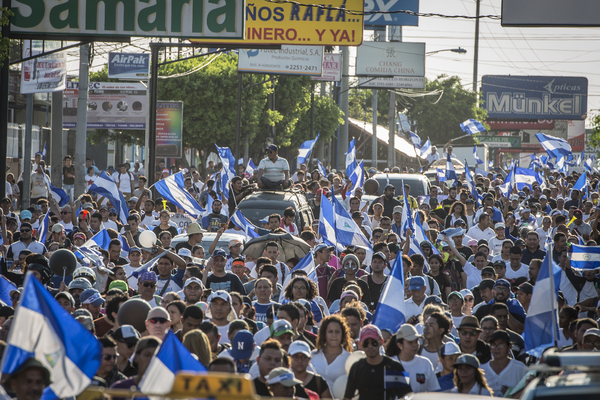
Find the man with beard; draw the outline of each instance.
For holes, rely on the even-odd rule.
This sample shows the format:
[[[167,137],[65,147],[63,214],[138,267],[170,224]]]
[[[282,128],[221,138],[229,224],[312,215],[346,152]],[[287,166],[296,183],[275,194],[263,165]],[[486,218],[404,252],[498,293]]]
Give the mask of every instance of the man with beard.
[[[210,232],[217,232],[221,227],[221,225],[227,223],[228,219],[225,215],[221,214],[222,206],[222,202],[218,199],[214,199],[212,205],[212,212],[202,218],[202,228]]]
[[[184,296],[184,300],[188,306],[193,305],[200,301],[200,296],[201,298],[203,286],[201,280],[196,277],[192,277],[187,279],[184,285],[184,290],[183,288]]]
[[[500,279],[495,282],[493,289],[493,299],[486,305],[479,307],[474,315],[480,320],[487,315],[491,315],[491,308],[494,303],[505,303],[508,308],[510,315],[507,327],[518,334],[522,334],[524,329],[525,316],[525,312],[521,304],[515,299],[510,299],[510,293],[511,285],[506,279]]]
[[[374,204],[379,203],[383,204],[383,211],[382,215],[391,218],[393,217],[393,213],[394,207],[403,205],[400,201],[394,198],[395,191],[395,187],[389,183],[385,188],[383,196],[378,199],[374,200],[369,208],[368,212],[369,216],[374,214],[373,208]]]
[[[44,366],[44,365],[32,357],[27,360],[20,368],[6,379],[3,384],[6,390],[16,392],[16,400],[38,400],[40,399],[45,388],[51,384],[49,371]]]

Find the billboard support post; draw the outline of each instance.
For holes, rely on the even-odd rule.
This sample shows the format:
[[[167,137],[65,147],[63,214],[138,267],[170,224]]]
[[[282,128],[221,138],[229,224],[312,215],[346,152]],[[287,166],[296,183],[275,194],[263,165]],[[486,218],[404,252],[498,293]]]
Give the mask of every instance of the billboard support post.
[[[8,57],[6,58],[0,70],[0,138],[4,138],[0,142],[0,159],[6,160],[7,156],[7,145],[8,129],[9,81],[10,65]],[[6,162],[0,162],[0,177],[4,178],[6,175]],[[10,29],[10,25],[1,27],[2,37],[9,37]],[[1,5],[5,8],[10,10],[11,6],[11,0],[3,0]],[[0,198],[4,198],[6,189],[4,185],[0,185]]]
[[[62,187],[62,160],[63,156],[62,152],[63,134],[63,111],[62,107],[63,99],[63,91],[52,92],[52,116],[50,153],[51,179],[52,184],[56,187]]]
[[[478,65],[479,40],[479,28],[480,4],[481,0],[476,0],[476,8],[475,31],[474,54],[473,79],[473,90],[476,94],[477,92]]]
[[[31,162],[32,140],[33,107],[33,94],[31,93],[26,94],[26,123],[24,147],[23,158],[23,192],[21,209],[24,210],[30,207],[31,189]]]
[[[89,62],[90,44],[84,44],[80,46],[79,77],[78,99],[77,110],[77,120],[75,153],[75,162],[74,162],[76,174],[85,168],[86,150],[87,117],[89,78]],[[74,187],[74,198],[82,195],[85,191],[85,180],[81,179],[76,176]]]
[[[156,126],[157,104],[157,91],[159,54],[160,44],[156,43],[151,43],[151,54],[149,96],[150,100],[149,105],[149,117],[148,142],[146,143],[148,164],[148,168],[146,172],[149,186],[155,183],[156,157],[155,144],[156,146]]]
[[[242,102],[243,80],[243,76],[241,72],[238,72],[238,77],[237,100],[237,112],[236,131],[235,150],[235,154],[236,164],[240,157],[240,151],[241,129],[241,124]],[[237,163],[236,166],[237,169]]]
[[[344,124],[339,129],[339,136],[337,142],[336,160],[338,166],[338,170],[345,171],[345,156],[340,156],[340,154],[345,154],[348,149],[348,126],[349,122],[348,120],[349,98],[349,48],[345,45],[342,49],[342,73],[341,88],[339,102],[340,109],[344,114]]]

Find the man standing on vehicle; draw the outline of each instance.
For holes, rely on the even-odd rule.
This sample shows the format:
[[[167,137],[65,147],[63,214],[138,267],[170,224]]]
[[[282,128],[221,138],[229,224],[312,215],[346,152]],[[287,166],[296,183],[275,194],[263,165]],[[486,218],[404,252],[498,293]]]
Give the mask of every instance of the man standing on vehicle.
[[[258,167],[258,174],[257,181],[260,187],[264,189],[270,189],[274,190],[282,188],[285,189],[289,188],[291,183],[290,180],[289,165],[287,160],[278,156],[278,146],[272,144],[266,149],[268,156],[261,161]]]
[[[387,184],[384,190],[384,195],[377,199],[373,201],[369,209],[368,214],[373,215],[374,214],[373,207],[374,204],[379,203],[383,204],[383,211],[382,215],[388,217],[392,220],[394,207],[404,205],[399,201],[394,198],[395,191],[395,187],[391,184]]]

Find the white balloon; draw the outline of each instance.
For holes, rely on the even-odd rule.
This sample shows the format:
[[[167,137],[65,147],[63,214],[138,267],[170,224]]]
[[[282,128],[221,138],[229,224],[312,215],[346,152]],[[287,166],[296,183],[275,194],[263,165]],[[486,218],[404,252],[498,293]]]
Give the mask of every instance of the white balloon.
[[[345,366],[345,370],[348,375],[349,373],[351,368],[353,364],[361,359],[366,358],[366,353],[363,351],[355,351],[346,359]]]
[[[146,248],[150,248],[155,244],[157,239],[156,235],[153,231],[149,230],[148,230],[141,232],[139,236],[139,242],[141,246]]]
[[[343,375],[338,377],[334,383],[332,389],[331,387],[331,392],[334,399],[339,400],[343,400],[347,384],[348,379],[348,375]],[[351,400],[357,400],[359,396],[358,395],[358,391],[355,391],[355,396]]]

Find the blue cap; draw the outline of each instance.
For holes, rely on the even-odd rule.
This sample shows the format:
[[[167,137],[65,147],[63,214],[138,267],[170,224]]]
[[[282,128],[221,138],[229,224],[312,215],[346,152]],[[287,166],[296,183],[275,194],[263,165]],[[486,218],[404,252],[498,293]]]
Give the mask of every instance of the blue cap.
[[[375,173],[378,171],[374,168],[371,168],[367,171],[370,173]]]
[[[134,246],[130,248],[129,253],[130,255],[133,252],[137,252],[141,254],[141,252],[140,248]]]
[[[102,305],[105,301],[101,296],[99,292],[95,289],[85,289],[80,295],[80,298],[81,304],[91,304],[96,307],[98,307]]]
[[[269,216],[264,217],[263,219],[259,220],[259,222],[265,224],[269,223]]]
[[[505,279],[498,279],[495,283],[493,287],[503,286],[509,289],[510,291],[511,287],[511,284]]]
[[[213,258],[219,257],[223,257],[225,259],[227,258],[227,254],[224,250],[220,249],[218,249],[214,251],[212,255]]]
[[[250,331],[246,330],[239,330],[235,335],[232,341],[231,346],[231,356],[236,360],[245,360],[250,358],[253,352],[255,345],[254,337]]]
[[[327,246],[327,245],[322,243],[322,244],[317,245],[314,250],[316,252],[323,251],[321,250],[327,249],[332,250],[335,248],[332,246]]]
[[[109,165],[107,169],[113,169],[115,168],[111,165],[110,167]]]
[[[272,151],[278,151],[278,146],[277,146],[273,144],[272,144],[267,147],[267,150]]]
[[[117,210],[115,208],[111,208],[110,210],[109,208],[109,214],[112,213],[118,214]]]
[[[22,211],[21,210],[20,217],[22,220],[27,219],[31,219],[32,217],[32,213],[30,211],[26,210]]]
[[[425,286],[425,281],[423,277],[419,276],[414,276],[410,278],[409,289],[410,290],[422,290]]]
[[[155,282],[155,284],[158,280],[156,273],[152,271],[147,271],[147,270],[143,272],[142,272],[139,278],[139,282],[150,281]]]

